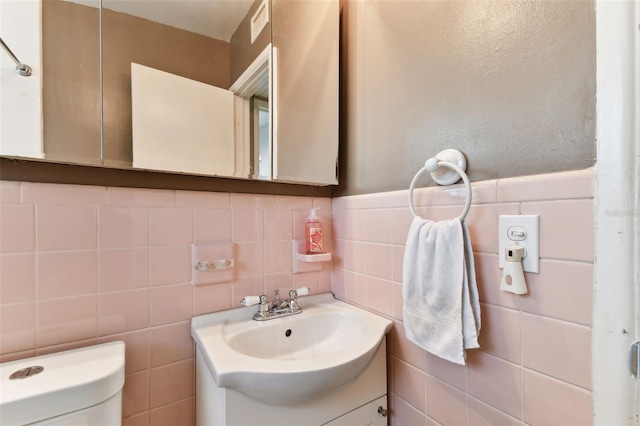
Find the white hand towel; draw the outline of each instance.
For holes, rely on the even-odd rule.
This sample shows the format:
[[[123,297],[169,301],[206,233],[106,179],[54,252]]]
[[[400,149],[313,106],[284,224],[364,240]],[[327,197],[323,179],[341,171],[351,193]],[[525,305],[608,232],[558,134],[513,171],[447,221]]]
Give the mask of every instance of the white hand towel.
[[[413,221],[408,234],[403,263],[403,314],[405,333],[408,339],[434,355],[458,364],[465,365],[465,349],[478,348],[478,335],[480,328],[480,309],[470,240],[466,224],[457,219],[435,222],[416,217]]]

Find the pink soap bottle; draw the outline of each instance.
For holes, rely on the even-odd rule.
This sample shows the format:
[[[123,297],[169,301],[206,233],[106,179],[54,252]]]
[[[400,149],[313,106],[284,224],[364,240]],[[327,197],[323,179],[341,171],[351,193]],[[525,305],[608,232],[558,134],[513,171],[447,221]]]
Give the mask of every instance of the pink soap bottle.
[[[310,214],[305,223],[306,254],[321,254],[324,252],[323,247],[323,231],[322,224],[319,217],[319,208],[312,208]]]

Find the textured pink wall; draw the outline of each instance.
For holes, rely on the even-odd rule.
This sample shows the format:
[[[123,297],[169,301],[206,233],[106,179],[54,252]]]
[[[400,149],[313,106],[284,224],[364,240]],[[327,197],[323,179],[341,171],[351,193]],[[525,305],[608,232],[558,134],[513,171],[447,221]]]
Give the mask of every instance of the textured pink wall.
[[[391,425],[402,426],[431,424],[452,425],[592,425],[591,358],[593,266],[593,170],[571,172],[478,182],[473,185],[473,204],[467,219],[474,249],[482,313],[481,349],[468,351],[467,367],[449,363],[427,353],[405,339],[402,320],[402,262],[406,235],[412,218],[407,205],[408,190],[334,198],[332,207],[334,238],[333,292],[336,296],[396,320],[388,349],[389,354]],[[499,291],[499,281],[497,228],[499,214],[540,214],[540,274],[526,274],[530,294],[519,296]],[[459,187],[418,189],[414,194],[415,203],[422,217],[438,220],[459,216],[466,192]]]
[[[276,287],[284,291],[299,286],[309,286],[313,293],[330,291],[330,265],[321,271],[292,275],[291,270],[291,239],[301,236],[310,207],[320,207],[328,239],[325,244],[331,247],[331,199],[324,198],[254,195],[10,182],[4,181],[0,183],[0,362],[114,340],[126,341],[126,381],[124,389],[123,412],[125,425],[189,425],[193,423],[194,384],[193,379],[194,345],[190,335],[190,319],[195,315],[237,307],[242,297],[251,294],[271,294]],[[195,288],[191,284],[190,243],[233,241],[236,264],[233,281]]]

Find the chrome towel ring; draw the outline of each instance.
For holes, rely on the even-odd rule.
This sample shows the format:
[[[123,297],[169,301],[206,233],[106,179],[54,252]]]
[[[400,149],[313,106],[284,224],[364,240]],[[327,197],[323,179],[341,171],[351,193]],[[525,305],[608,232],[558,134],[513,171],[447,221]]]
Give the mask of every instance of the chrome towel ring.
[[[472,191],[469,179],[465,172],[466,168],[466,159],[460,151],[453,149],[447,149],[439,153],[433,158],[427,160],[424,167],[420,169],[412,179],[409,189],[409,204],[410,210],[414,217],[418,216],[415,210],[413,202],[413,191],[418,178],[425,172],[430,173],[433,180],[440,185],[450,185],[455,183],[462,179],[467,189],[467,196],[463,211],[459,218],[461,222],[465,220],[470,208],[472,200]],[[446,168],[450,170],[442,169]]]

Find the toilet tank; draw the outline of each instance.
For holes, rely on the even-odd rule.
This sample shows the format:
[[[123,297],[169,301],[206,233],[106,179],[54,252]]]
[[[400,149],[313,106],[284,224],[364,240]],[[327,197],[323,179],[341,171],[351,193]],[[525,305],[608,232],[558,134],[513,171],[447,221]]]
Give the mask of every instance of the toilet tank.
[[[0,425],[5,426],[32,425],[94,425],[117,426],[121,425],[122,388],[124,384],[125,344],[119,341],[9,362],[0,364]]]

